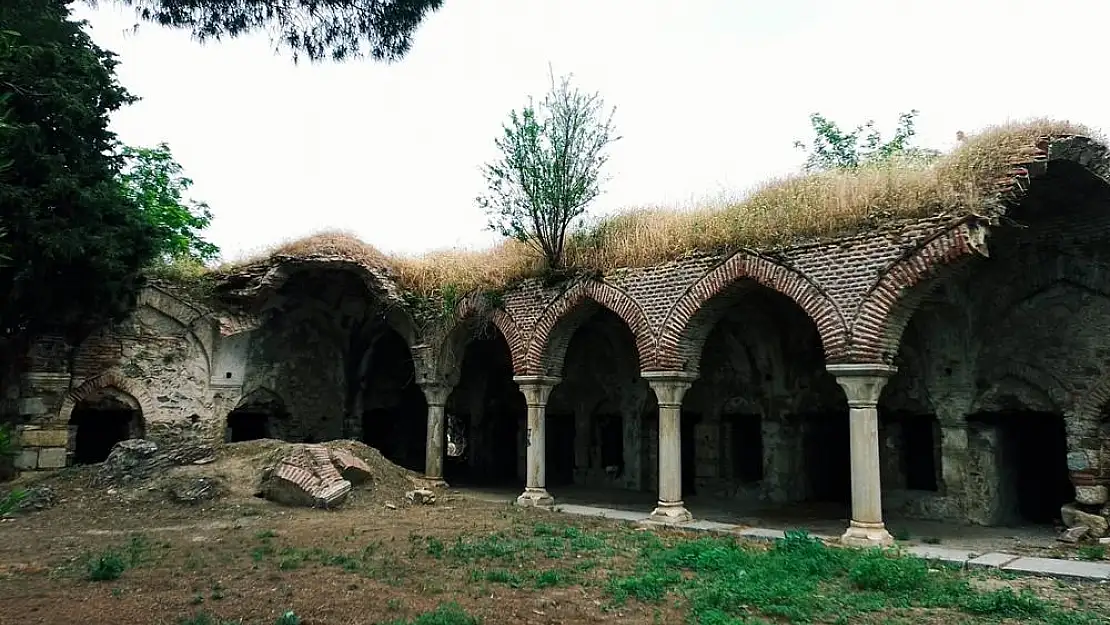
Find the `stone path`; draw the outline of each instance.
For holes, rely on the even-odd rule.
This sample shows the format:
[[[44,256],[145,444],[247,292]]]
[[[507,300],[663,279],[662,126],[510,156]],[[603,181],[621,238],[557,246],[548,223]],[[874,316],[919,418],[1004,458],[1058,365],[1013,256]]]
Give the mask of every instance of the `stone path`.
[[[1110,582],[1110,563],[1092,562],[1035,557],[1026,557],[998,552],[982,553],[961,549],[927,545],[916,545],[906,548],[907,553],[926,559],[956,564],[970,568],[994,568],[1013,573],[1085,581]],[[771,541],[785,537],[782,530],[746,527],[712,521],[696,520],[674,526],[679,528],[737,535],[745,539]],[[648,514],[640,512],[582,505],[560,504],[555,506],[555,511],[576,515],[614,519],[651,526],[663,525],[650,520]],[[828,540],[834,537],[818,536]]]

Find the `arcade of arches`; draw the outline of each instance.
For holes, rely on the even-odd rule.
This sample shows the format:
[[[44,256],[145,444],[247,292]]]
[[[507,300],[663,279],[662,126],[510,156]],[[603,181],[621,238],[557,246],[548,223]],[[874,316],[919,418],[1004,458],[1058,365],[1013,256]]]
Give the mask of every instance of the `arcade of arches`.
[[[687,498],[724,501],[737,508],[803,508],[850,520],[846,543],[888,543],[883,514],[996,525],[1056,523],[1064,505],[1090,515],[1110,515],[1110,275],[1110,185],[1077,163],[1053,162],[998,224],[938,219],[902,224],[899,231],[782,251],[772,259],[754,254],[700,258],[554,287],[528,283],[510,290],[493,312],[460,308],[458,317],[440,325],[415,323],[384,277],[337,260],[277,261],[240,282],[266,284],[248,297],[253,321],[231,331],[217,326],[190,356],[210,378],[207,397],[182,399],[169,392],[152,393],[152,409],[110,389],[79,399],[65,425],[71,462],[98,462],[120,438],[166,431],[170,405],[231,442],[262,438],[312,442],[341,438],[361,439],[398,464],[449,484],[521,488],[520,505],[551,505],[563,489],[656,493],[658,521],[688,520]],[[23,441],[46,440],[60,413],[51,408],[50,385],[71,384],[70,373],[48,371],[29,381],[25,397],[41,397],[41,424],[26,430]],[[23,465],[45,469],[45,443],[36,460],[27,454]],[[121,365],[118,351],[105,350],[103,368]],[[131,360],[146,377],[155,380],[158,369]]]

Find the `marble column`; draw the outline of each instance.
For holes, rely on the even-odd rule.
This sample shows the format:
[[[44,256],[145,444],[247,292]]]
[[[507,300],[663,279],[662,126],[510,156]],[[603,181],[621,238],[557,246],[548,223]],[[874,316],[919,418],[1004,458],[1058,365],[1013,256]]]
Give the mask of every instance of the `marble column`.
[[[665,523],[680,523],[692,520],[692,516],[686,508],[682,499],[681,416],[682,400],[696,376],[685,371],[642,372],[642,377],[647,380],[656,395],[659,411],[659,473],[658,477],[659,491],[658,505],[650,516],[652,520]]]
[[[877,406],[881,392],[890,376],[897,370],[893,367],[875,364],[839,364],[827,366],[828,371],[834,375],[846,394],[850,410],[850,453],[851,461],[852,517],[849,527],[840,540],[844,545],[865,547],[891,545],[893,541],[882,520],[881,486]]]
[[[518,385],[526,399],[528,414],[527,419],[527,439],[526,486],[524,492],[516,499],[517,505],[527,507],[549,507],[554,505],[554,498],[546,491],[546,441],[545,436],[546,404],[552,390],[560,382],[560,378],[541,376],[515,376],[514,380]]]
[[[445,485],[443,473],[445,445],[445,406],[452,389],[448,384],[421,384],[427,404],[426,457],[425,479],[435,484]]]

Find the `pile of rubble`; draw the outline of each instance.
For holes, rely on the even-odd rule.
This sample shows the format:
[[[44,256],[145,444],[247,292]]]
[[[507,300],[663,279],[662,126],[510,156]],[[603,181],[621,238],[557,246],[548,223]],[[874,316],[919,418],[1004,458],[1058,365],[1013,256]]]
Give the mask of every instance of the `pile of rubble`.
[[[263,470],[258,494],[267,499],[288,505],[328,508],[342,504],[350,493],[352,486],[369,481],[372,477],[370,467],[360,459],[343,449],[331,449],[321,444],[298,444],[280,450],[275,456],[275,462]]]
[[[404,495],[408,504],[434,504],[436,495],[427,489],[410,490],[420,482],[417,475],[388,461],[376,450],[356,441],[333,441],[322,444],[300,444],[271,440],[253,441],[216,446],[195,445],[164,447],[150,440],[134,439],[119,442],[92,478],[94,486],[127,496],[153,494],[179,504],[197,504],[225,497],[260,497],[284,505],[332,509],[345,503],[355,487],[364,486],[362,497],[387,500]]]

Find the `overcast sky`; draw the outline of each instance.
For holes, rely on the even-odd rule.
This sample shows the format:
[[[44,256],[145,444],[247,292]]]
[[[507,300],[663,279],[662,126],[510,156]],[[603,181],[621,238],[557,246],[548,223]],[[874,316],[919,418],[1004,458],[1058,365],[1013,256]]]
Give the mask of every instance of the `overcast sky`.
[[[759,182],[797,169],[803,158],[792,142],[808,137],[808,114],[818,111],[848,126],[873,118],[888,130],[901,112],[919,108],[920,144],[945,149],[955,144],[955,134],[1012,119],[1046,115],[1108,129],[1105,27],[1110,21],[1110,1],[1092,0],[450,0],[420,28],[411,54],[392,66],[365,61],[295,66],[288,56],[277,56],[265,35],[200,46],[185,33],[144,23],[135,34],[133,13],[104,1],[96,11],[78,3],[77,16],[89,20],[96,43],[120,55],[119,80],[143,100],[116,114],[112,127],[127,144],[148,146],[165,140],[195,182],[194,196],[209,203],[216,217],[208,235],[229,260],[275,243],[326,228],[349,229],[385,251],[414,252],[449,246],[483,246],[494,240],[474,199],[483,189],[480,166],[495,156],[493,143],[508,112],[547,90],[549,63],[614,106],[622,140],[613,145],[608,173],[613,177],[593,211],[603,213],[633,206],[673,204],[746,189]]]

